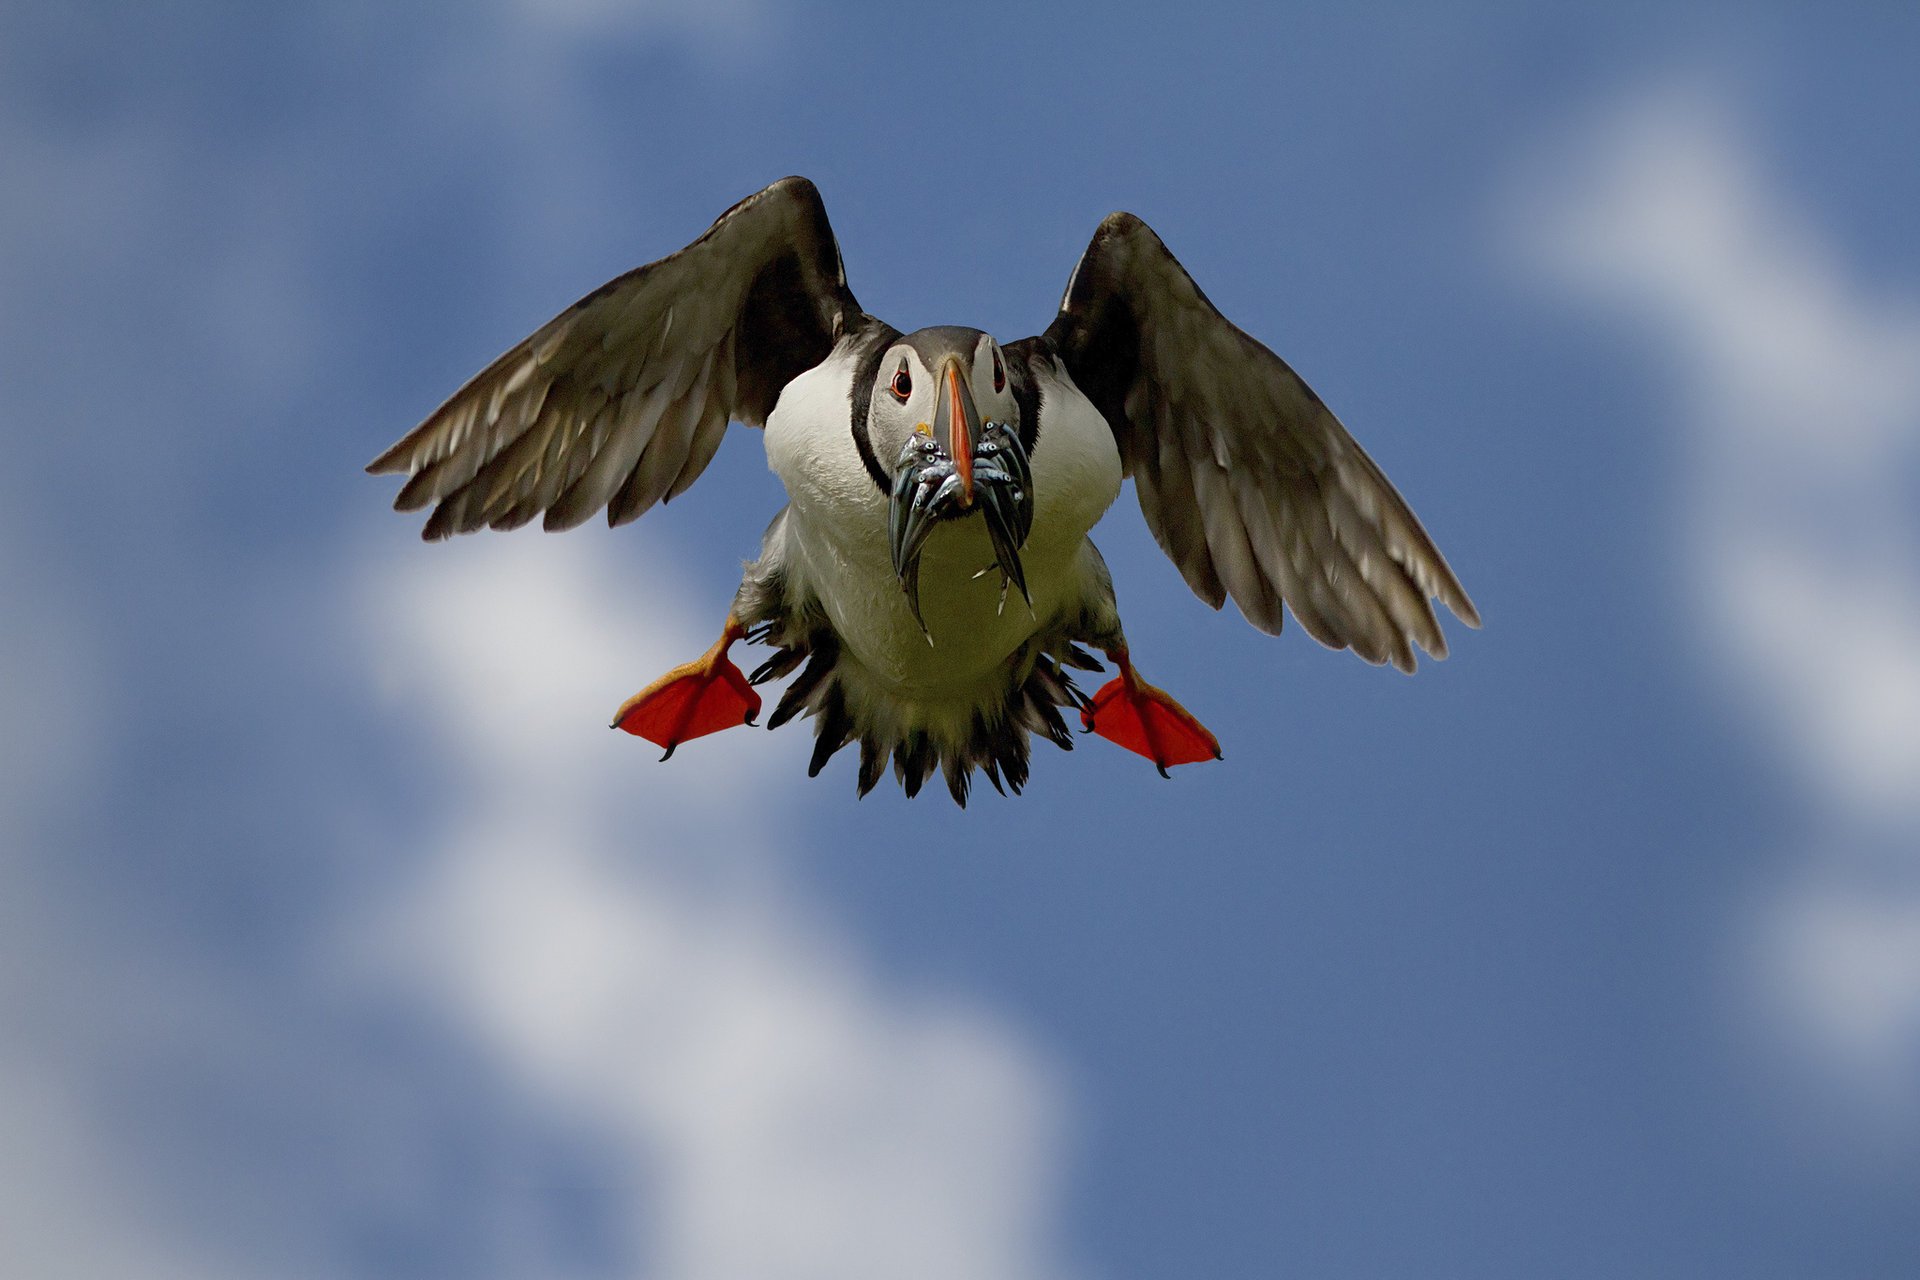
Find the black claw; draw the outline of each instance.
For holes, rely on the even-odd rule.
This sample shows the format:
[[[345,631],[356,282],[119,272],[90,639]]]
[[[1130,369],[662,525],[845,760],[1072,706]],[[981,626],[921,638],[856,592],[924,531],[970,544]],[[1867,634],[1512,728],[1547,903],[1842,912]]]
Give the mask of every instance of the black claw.
[[[809,777],[817,776],[830,758],[851,741],[854,731],[853,721],[846,708],[840,686],[836,684],[829,687],[820,712],[815,746],[809,765]]]

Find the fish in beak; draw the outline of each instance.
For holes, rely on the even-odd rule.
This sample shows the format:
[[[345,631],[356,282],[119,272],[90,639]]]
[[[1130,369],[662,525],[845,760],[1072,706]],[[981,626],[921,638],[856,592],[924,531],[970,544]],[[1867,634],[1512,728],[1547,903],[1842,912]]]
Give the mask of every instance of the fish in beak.
[[[898,460],[890,499],[889,530],[893,567],[918,624],[927,633],[919,602],[920,554],[937,523],[970,515],[978,502],[996,556],[986,571],[998,568],[1005,586],[1015,586],[1032,609],[1019,552],[1032,528],[1033,504],[1030,464],[1017,432],[1002,422],[981,423],[968,386],[959,376],[957,362],[944,365],[934,424],[925,424],[908,439]]]

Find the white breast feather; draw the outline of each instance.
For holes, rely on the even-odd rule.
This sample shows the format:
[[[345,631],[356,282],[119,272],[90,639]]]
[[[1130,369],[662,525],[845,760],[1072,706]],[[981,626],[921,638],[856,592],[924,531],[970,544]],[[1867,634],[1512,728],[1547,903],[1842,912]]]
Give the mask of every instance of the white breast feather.
[[[1122,475],[1109,426],[1062,371],[1043,379],[1041,426],[1033,457],[1035,519],[1022,559],[1033,602],[1032,615],[1015,590],[1001,609],[999,574],[974,575],[994,561],[982,520],[976,517],[936,529],[922,556],[920,596],[927,634],[916,624],[892,568],[888,537],[888,501],[867,472],[851,433],[849,392],[857,365],[846,347],[787,385],[766,425],[766,454],[790,496],[787,561],[793,587],[819,600],[841,640],[848,695],[868,717],[937,733],[969,722],[976,707],[1004,692],[1003,664],[1038,631],[1078,609],[1090,585],[1085,536],[1117,496]]]

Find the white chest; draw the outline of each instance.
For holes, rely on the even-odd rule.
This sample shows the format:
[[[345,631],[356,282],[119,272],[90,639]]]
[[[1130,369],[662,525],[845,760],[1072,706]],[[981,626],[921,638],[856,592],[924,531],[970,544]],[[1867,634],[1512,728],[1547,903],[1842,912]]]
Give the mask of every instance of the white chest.
[[[974,515],[940,527],[928,541],[921,563],[920,596],[926,632],[915,621],[893,571],[888,540],[889,503],[866,469],[851,431],[849,390],[853,364],[840,351],[787,386],[765,428],[769,462],[789,494],[787,568],[794,585],[819,601],[847,650],[871,675],[909,695],[960,693],[990,675],[1038,631],[1078,605],[1087,583],[1082,554],[1087,533],[1116,498],[1121,480],[1119,456],[1107,424],[1064,375],[1042,379],[1041,428],[1032,457],[1035,517],[1022,557],[1033,609],[1011,590],[1002,606],[999,573],[979,573],[995,559],[981,517]]]

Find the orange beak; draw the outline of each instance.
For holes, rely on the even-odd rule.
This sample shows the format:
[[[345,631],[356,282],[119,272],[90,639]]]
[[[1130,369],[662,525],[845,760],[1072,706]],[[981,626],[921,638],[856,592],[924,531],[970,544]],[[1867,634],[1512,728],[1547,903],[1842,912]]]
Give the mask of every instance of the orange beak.
[[[973,476],[973,456],[975,441],[981,429],[979,416],[968,385],[962,378],[959,360],[950,357],[942,368],[942,381],[933,425],[934,437],[947,454],[961,483],[958,501],[962,508],[969,507],[974,499]]]

